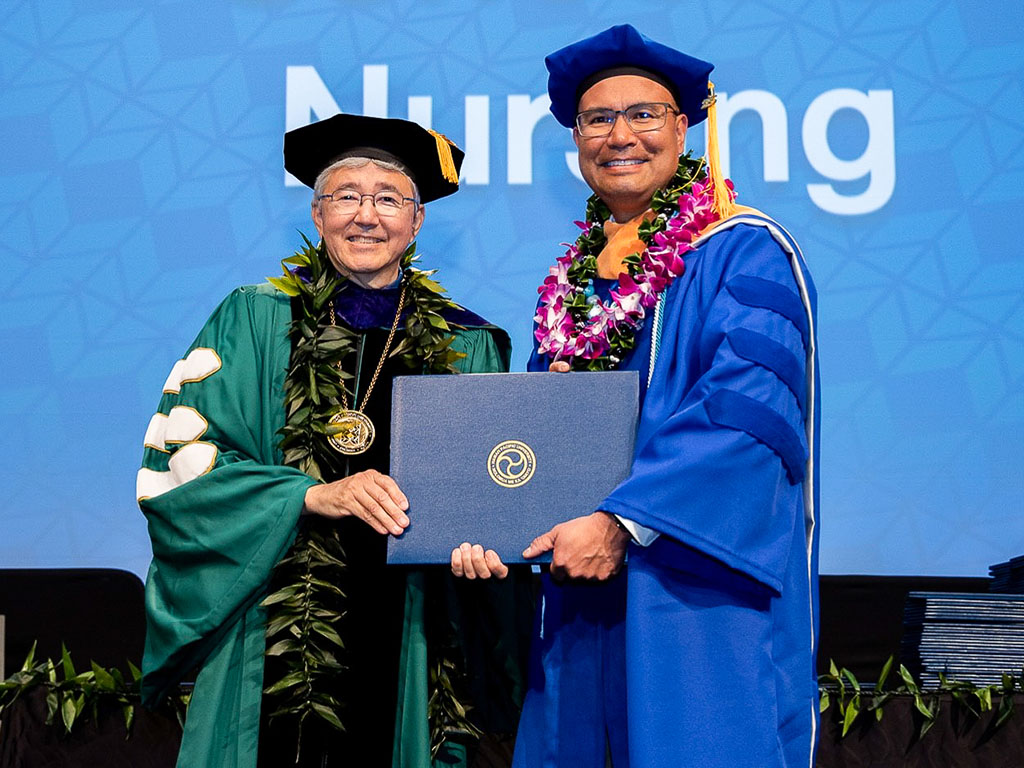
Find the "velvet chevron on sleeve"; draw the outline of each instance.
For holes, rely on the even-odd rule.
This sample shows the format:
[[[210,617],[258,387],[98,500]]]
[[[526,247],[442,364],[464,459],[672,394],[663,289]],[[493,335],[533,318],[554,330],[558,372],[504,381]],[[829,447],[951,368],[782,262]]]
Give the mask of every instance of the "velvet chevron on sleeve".
[[[803,403],[807,390],[805,364],[807,357],[806,318],[789,262],[765,229],[747,226],[714,236],[702,250],[690,287],[697,301],[685,301],[683,292],[673,292],[666,298],[661,342],[638,428],[636,455],[630,476],[603,502],[602,509],[625,516],[714,557],[778,593],[782,590],[794,527],[803,527],[803,517],[793,507],[800,502],[800,485],[808,455]],[[755,285],[750,295],[735,289],[735,285]],[[794,305],[800,311],[795,320],[785,312]],[[772,498],[787,504],[766,505]]]

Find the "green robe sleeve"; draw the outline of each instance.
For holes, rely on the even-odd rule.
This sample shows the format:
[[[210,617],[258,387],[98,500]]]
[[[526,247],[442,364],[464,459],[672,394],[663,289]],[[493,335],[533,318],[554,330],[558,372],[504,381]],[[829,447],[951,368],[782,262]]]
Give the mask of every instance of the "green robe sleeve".
[[[280,465],[277,431],[284,423],[283,385],[290,349],[286,333],[291,311],[287,298],[270,287],[239,288],[221,304],[168,378],[160,405],[147,430],[144,458],[137,485],[140,506],[147,518],[154,553],[146,584],[147,635],[143,663],[142,694],[147,705],[154,705],[192,669],[201,666],[187,719],[179,765],[255,766],[265,637],[263,611],[257,604],[265,592],[272,569],[293,540],[306,489],[316,481],[298,470]]]

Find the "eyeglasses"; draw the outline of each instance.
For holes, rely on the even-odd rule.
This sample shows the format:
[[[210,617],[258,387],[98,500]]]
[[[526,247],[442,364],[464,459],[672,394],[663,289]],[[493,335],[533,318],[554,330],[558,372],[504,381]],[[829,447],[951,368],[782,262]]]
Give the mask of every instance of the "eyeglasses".
[[[630,106],[623,110],[601,109],[586,110],[576,115],[576,127],[580,135],[586,137],[596,137],[610,134],[619,115],[623,116],[627,124],[633,132],[637,133],[657,130],[666,124],[668,111],[679,115],[679,111],[667,103],[641,103]]]
[[[334,212],[341,214],[355,214],[361,206],[363,199],[369,198],[380,217],[392,217],[398,215],[407,202],[418,203],[414,198],[405,197],[396,192],[384,191],[373,194],[362,194],[352,189],[339,189],[330,194],[321,195],[316,198],[319,203],[329,205]]]

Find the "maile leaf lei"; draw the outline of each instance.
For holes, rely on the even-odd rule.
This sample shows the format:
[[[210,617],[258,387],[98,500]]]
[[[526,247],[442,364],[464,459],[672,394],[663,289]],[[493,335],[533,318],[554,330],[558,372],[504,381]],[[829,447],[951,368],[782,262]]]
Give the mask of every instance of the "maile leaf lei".
[[[319,480],[326,476],[339,477],[344,471],[344,458],[330,448],[325,437],[332,428],[327,425],[331,417],[341,410],[341,389],[353,376],[344,371],[339,378],[338,363],[355,351],[359,334],[341,325],[332,326],[330,322],[331,301],[347,282],[329,261],[322,245],[315,245],[303,235],[305,247],[282,262],[283,276],[267,278],[270,283],[289,296],[299,298],[300,311],[290,327],[293,349],[285,386],[286,424],[280,433],[284,462]],[[457,373],[453,363],[465,355],[450,348],[455,336],[443,313],[462,308],[445,295],[444,287],[431,278],[436,270],[424,271],[411,266],[418,260],[413,242],[401,257],[400,265],[407,288],[404,334],[390,356],[400,358],[409,369],[430,373]]]
[[[275,567],[275,583],[283,585],[262,602],[268,610],[268,655],[281,658],[285,673],[263,691],[275,702],[270,717],[295,717],[298,724],[297,760],[302,746],[302,726],[310,716],[343,731],[343,704],[327,693],[330,683],[345,672],[337,657],[345,642],[332,625],[345,596],[337,586],[336,572],[346,567],[346,556],[335,525],[306,520],[288,554]],[[284,462],[323,482],[345,476],[344,457],[328,447],[329,419],[341,409],[341,391],[353,377],[351,373],[339,373],[338,363],[355,352],[359,334],[345,326],[330,324],[331,299],[345,288],[346,279],[333,267],[322,245],[315,245],[303,235],[304,248],[282,262],[283,276],[267,278],[272,285],[299,301],[289,332],[293,348],[285,383],[286,425],[279,431]],[[432,278],[434,272],[416,269],[415,243],[410,245],[399,261],[407,291],[404,334],[389,356],[400,358],[409,370],[436,374],[457,373],[454,363],[465,355],[450,348],[455,336],[443,313],[462,308],[445,296],[444,288]],[[466,706],[455,699],[437,711],[463,713],[458,723],[446,722],[443,728],[432,727],[432,749],[437,752],[448,731],[475,732],[465,715]],[[430,701],[449,700],[455,691],[436,686]],[[428,639],[428,647],[443,647],[443,643]]]

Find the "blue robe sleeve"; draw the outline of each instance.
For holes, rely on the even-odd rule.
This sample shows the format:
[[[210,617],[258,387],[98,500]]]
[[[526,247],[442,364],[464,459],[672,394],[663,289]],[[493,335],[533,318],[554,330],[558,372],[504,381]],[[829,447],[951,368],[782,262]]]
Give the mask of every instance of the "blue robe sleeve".
[[[800,269],[765,228],[740,225],[714,236],[688,259],[689,281],[682,277],[665,298],[663,331],[655,369],[643,404],[632,471],[599,508],[631,519],[679,542],[680,561],[688,547],[712,557],[780,594],[796,526],[803,526],[802,483],[809,455],[805,426],[808,392],[806,377],[809,340],[813,330],[810,297],[803,297],[793,268]]]

